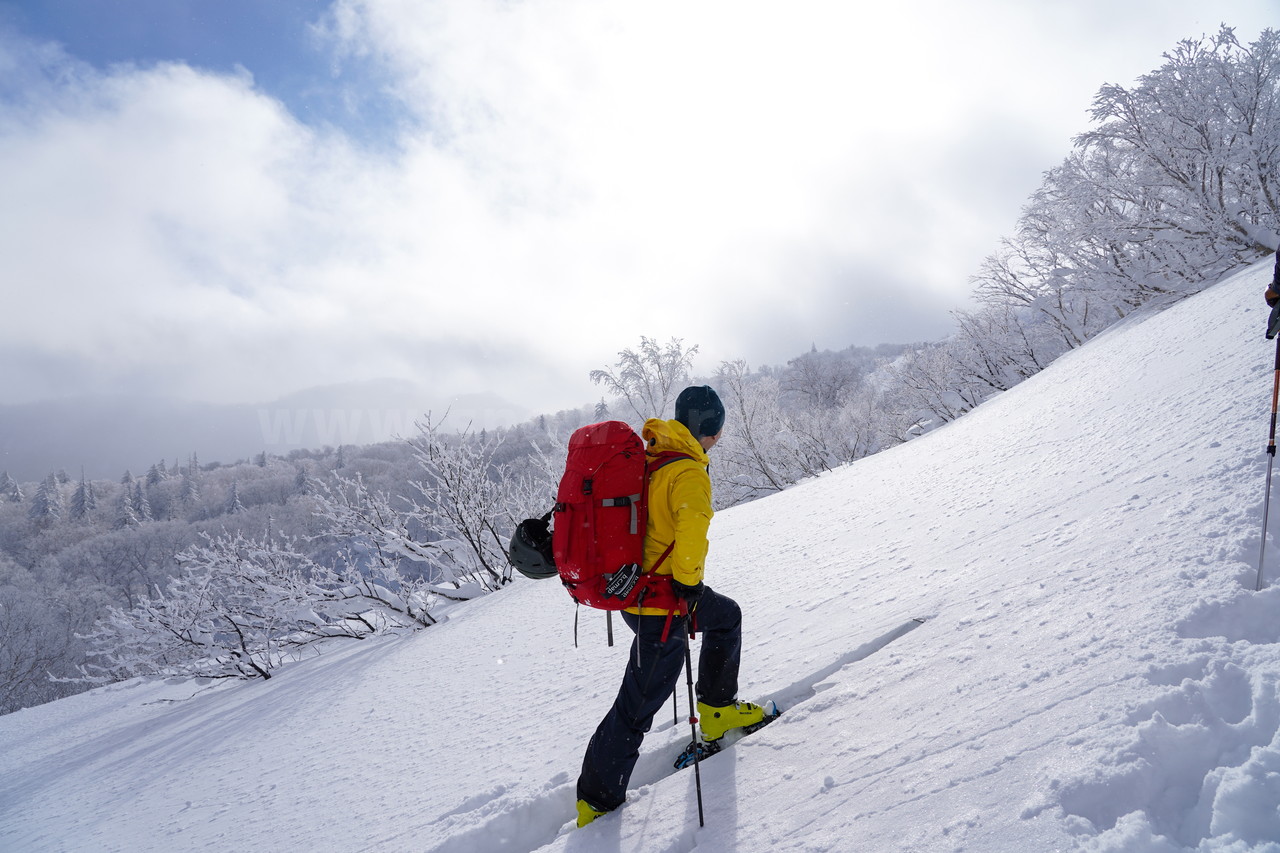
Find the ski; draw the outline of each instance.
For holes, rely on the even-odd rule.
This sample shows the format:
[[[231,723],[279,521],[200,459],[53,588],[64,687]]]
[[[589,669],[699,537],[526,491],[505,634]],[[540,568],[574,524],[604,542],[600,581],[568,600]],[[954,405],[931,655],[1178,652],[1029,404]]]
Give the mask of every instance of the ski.
[[[780,717],[781,713],[774,702],[770,701],[765,717],[759,722],[731,730],[715,741],[705,742],[699,739],[692,740],[676,759],[673,766],[677,770],[686,768],[709,757],[716,754],[746,736],[766,726]]]

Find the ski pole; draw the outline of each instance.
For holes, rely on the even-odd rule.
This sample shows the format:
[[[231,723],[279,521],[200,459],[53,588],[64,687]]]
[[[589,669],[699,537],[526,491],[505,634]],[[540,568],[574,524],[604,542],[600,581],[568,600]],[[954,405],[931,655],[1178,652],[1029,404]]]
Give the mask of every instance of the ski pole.
[[[700,827],[705,826],[699,762],[700,758],[700,751],[698,747],[698,738],[696,708],[692,672],[690,632],[687,628],[686,633],[685,666],[687,677],[690,710],[689,719],[693,739],[695,782]],[[692,618],[690,614],[687,618]]]
[[[1278,404],[1280,404],[1280,337],[1277,337],[1277,346],[1275,366],[1269,440],[1266,450],[1268,457],[1266,485],[1260,553],[1256,586],[1256,591],[1261,591],[1263,583],[1263,574],[1273,464],[1276,452],[1276,432]]]

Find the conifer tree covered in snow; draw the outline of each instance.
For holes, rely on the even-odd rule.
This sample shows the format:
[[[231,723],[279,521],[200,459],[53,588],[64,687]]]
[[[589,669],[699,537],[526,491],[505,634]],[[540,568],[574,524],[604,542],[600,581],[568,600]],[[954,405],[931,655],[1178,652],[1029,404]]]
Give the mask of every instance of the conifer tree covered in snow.
[[[114,520],[114,527],[118,530],[134,526],[140,523],[140,519],[136,511],[133,493],[125,487],[120,492],[116,502],[116,510]]]
[[[240,500],[238,486],[235,482],[232,482],[228,491],[224,506],[224,510],[227,514],[232,515],[240,513],[244,511],[244,507]]]
[[[179,495],[180,501],[184,507],[193,507],[200,499],[200,490],[196,477],[188,471],[184,471],[181,477],[181,485]]]
[[[313,490],[313,485],[306,468],[299,464],[296,469],[296,473],[294,481],[294,487],[297,494],[310,494]]]
[[[141,520],[149,520],[153,518],[153,515],[149,499],[141,481],[135,481],[133,485],[133,491],[131,502],[133,510],[137,518]]]
[[[51,474],[41,482],[32,500],[27,516],[38,525],[45,526],[52,524],[62,517],[64,507],[55,476]]]
[[[70,518],[80,521],[88,520],[96,507],[96,497],[92,483],[87,480],[82,473],[82,477],[73,494],[70,505]]]
[[[19,485],[10,475],[7,470],[0,474],[0,498],[12,502],[21,502],[23,499],[23,494]]]

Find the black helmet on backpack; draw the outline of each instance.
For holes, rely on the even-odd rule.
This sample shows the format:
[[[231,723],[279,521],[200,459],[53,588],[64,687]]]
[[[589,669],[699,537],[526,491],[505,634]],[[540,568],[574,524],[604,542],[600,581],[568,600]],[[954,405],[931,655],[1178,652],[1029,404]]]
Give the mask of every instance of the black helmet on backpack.
[[[717,393],[709,386],[690,386],[683,390],[677,398],[675,405],[675,419],[686,426],[695,439],[718,435],[723,427],[725,418],[725,409]]]
[[[552,540],[549,524],[551,512],[540,518],[524,520],[518,524],[509,545],[508,558],[511,564],[524,575],[532,579],[545,579],[558,575],[553,555]]]

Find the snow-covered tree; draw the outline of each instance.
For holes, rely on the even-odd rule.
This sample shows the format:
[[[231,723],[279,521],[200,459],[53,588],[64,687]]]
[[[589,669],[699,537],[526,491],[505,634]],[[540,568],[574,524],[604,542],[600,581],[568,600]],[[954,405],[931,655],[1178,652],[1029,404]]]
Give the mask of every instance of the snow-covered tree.
[[[50,473],[40,484],[28,510],[28,517],[39,526],[46,527],[56,522],[62,518],[64,508],[56,477]]]
[[[500,588],[511,581],[512,569],[506,557],[507,543],[518,519],[545,512],[554,488],[549,481],[551,466],[562,470],[562,465],[518,464],[498,458],[506,452],[505,435],[481,436],[467,432],[447,434],[437,425],[426,419],[418,424],[419,434],[409,441],[420,477],[412,482],[412,493],[397,501],[387,493],[370,487],[362,477],[338,478],[334,485],[321,484],[315,503],[331,537],[358,542],[371,564],[395,569],[404,559],[416,565],[438,594],[455,599],[469,599]]]
[[[233,481],[230,485],[227,495],[222,507],[224,514],[233,515],[244,512],[245,508],[240,499],[238,484]]]
[[[861,381],[861,371],[857,365],[839,354],[828,351],[819,352],[815,347],[812,351],[787,362],[790,369],[785,374],[784,390],[799,399],[805,407],[820,409],[834,409],[846,403],[856,391]]]
[[[130,609],[112,608],[90,636],[96,661],[82,670],[85,681],[108,681],[137,675],[176,674],[210,677],[270,678],[274,670],[297,655],[301,648],[320,640],[361,637],[406,624],[426,625],[431,621],[419,593],[406,583],[399,591],[353,572],[345,574],[318,564],[297,549],[294,542],[268,536],[251,540],[238,533],[212,537],[178,555],[181,571],[163,588]]]
[[[777,380],[771,376],[752,379],[747,363],[742,359],[722,363],[717,378],[726,408],[725,431],[717,450],[716,475],[726,483],[732,491],[734,501],[782,490],[797,481],[794,473],[786,469],[781,454],[780,439],[788,431],[779,401],[779,388]]]
[[[138,525],[140,521],[134,503],[132,490],[122,487],[116,502],[113,529],[119,530]]]
[[[45,582],[0,554],[0,714],[70,695],[76,688],[53,680],[50,676],[72,676],[82,658],[84,643],[75,635],[89,626],[89,613],[98,602],[92,594],[76,595],[74,590],[63,585]]]
[[[730,505],[789,487],[793,484],[869,455],[888,443],[881,438],[884,418],[879,416],[883,406],[876,388],[869,383],[813,382],[820,374],[810,371],[797,380],[790,377],[795,363],[780,374],[768,370],[752,375],[743,360],[722,363],[716,379],[727,410],[725,434],[717,448],[713,476],[717,480],[716,504]],[[850,360],[826,374],[828,379],[842,374],[851,381],[855,368]],[[805,369],[814,368],[813,362],[806,363]],[[797,394],[802,385],[809,390]]]
[[[1076,137],[1076,151],[1048,174],[1022,215],[1017,230],[983,266],[975,281],[978,299],[986,305],[1018,309],[1017,320],[1052,330],[1058,346],[1072,349],[1151,299],[1182,296],[1198,282],[1213,282],[1229,270],[1259,258],[1280,244],[1280,33],[1266,29],[1252,46],[1241,46],[1230,28],[1224,27],[1214,37],[1180,42],[1162,67],[1141,78],[1136,86],[1103,85],[1096,98],[1092,114],[1096,127]]]
[[[994,305],[974,312],[958,311],[953,314],[957,325],[952,348],[958,380],[973,388],[974,396],[981,398],[1009,389],[1040,371],[1061,352],[1043,333],[1044,324],[1021,318],[1018,310],[1006,305]]]
[[[505,440],[501,435],[483,440],[464,432],[450,437],[428,419],[418,423],[419,434],[409,442],[424,477],[412,483],[419,496],[412,499],[412,514],[421,520],[427,530],[437,531],[450,580],[455,582],[464,577],[474,579],[486,590],[496,589],[511,581],[512,569],[506,555],[509,538],[524,509],[515,497],[521,481],[508,464],[497,462],[497,456]]]
[[[12,478],[7,470],[0,474],[0,499],[6,500],[12,502],[21,502],[24,496],[18,483]]]
[[[308,472],[307,468],[303,465],[297,465],[294,480],[294,490],[296,494],[303,495],[312,493],[314,490],[314,485]]]
[[[923,347],[896,360],[887,370],[894,384],[895,398],[903,415],[917,419],[922,426],[930,423],[934,426],[955,420],[982,401],[977,389],[961,380],[953,350],[953,342],[949,341]]]
[[[195,506],[200,501],[200,489],[196,478],[189,469],[182,473],[179,498],[183,506],[189,509]]]
[[[592,370],[590,376],[592,381],[624,400],[635,417],[637,425],[650,417],[668,417],[677,394],[688,384],[693,358],[699,350],[697,344],[686,349],[682,340],[674,337],[664,346],[653,339],[642,336],[638,350],[625,349],[619,352],[619,358],[613,368]]]
[[[149,498],[143,487],[143,481],[135,481],[133,485],[133,490],[131,500],[132,507],[136,518],[140,521],[147,521],[152,520],[153,514]]]
[[[69,515],[73,520],[82,521],[90,520],[93,512],[97,505],[96,496],[92,482],[88,481],[82,471],[82,476],[72,496],[69,509]]]
[[[1110,208],[1129,243],[1148,247],[1166,262],[1165,276],[1184,272],[1172,265],[1179,261],[1192,263],[1191,273],[1213,278],[1276,248],[1280,215],[1280,32],[1266,29],[1252,45],[1242,47],[1231,28],[1224,25],[1213,37],[1180,41],[1160,69],[1142,77],[1137,87],[1103,86],[1095,100],[1092,115],[1097,127],[1078,137],[1081,150],[1111,155],[1117,184],[1106,187],[1107,195],[1127,203]],[[1151,192],[1140,199],[1131,192],[1137,185]]]

